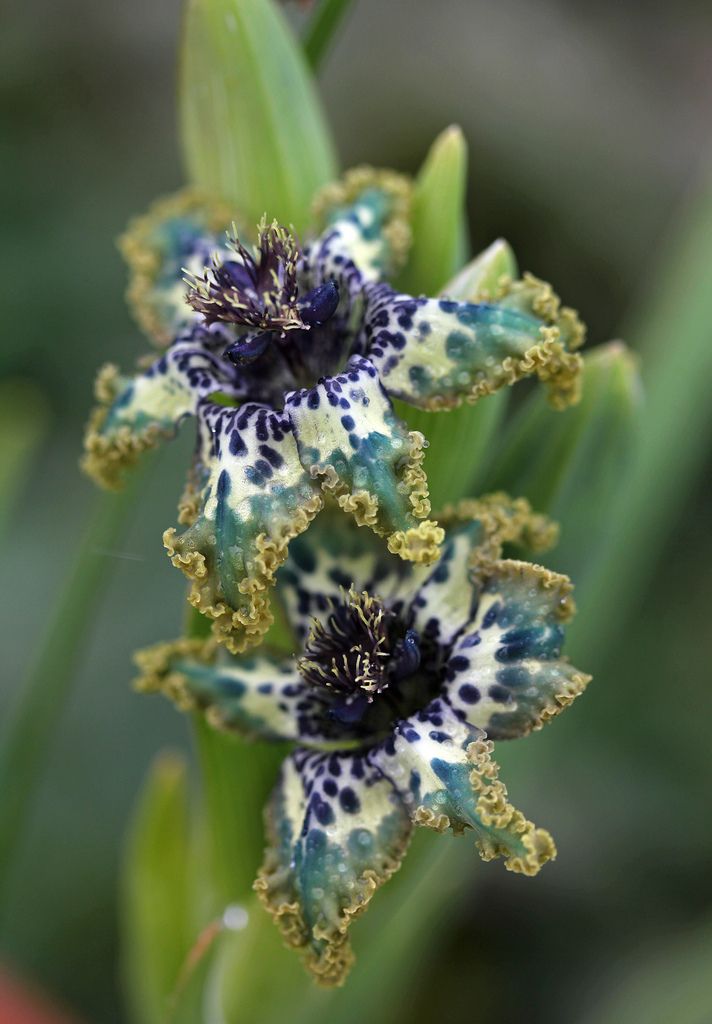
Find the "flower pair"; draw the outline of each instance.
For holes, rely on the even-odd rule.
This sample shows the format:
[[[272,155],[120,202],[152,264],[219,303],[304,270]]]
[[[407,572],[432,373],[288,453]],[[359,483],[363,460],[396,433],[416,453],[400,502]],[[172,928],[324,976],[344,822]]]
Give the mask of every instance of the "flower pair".
[[[132,272],[129,296],[139,321],[162,351],[131,378],[108,366],[98,375],[98,405],[87,431],[84,467],[100,484],[117,487],[126,468],[191,415],[197,419],[197,448],[178,514],[185,531],[166,530],[167,553],[191,580],[191,603],[214,621],[210,640],[184,639],[139,653],[140,689],[164,691],[183,708],[203,711],[213,726],[250,737],[294,742],[268,808],[268,851],[255,887],[290,944],[304,951],[311,970],[325,984],[340,984],[351,965],[348,925],[400,863],[414,825],[474,832],[482,858],[503,857],[509,869],[533,875],[556,852],[550,836],[512,807],[492,756],[492,741],[525,736],[565,708],[589,681],[562,656],[563,629],[573,610],[569,580],[530,563],[502,557],[505,544],[541,551],[554,540],[555,529],[524,502],[497,495],[449,508],[433,521],[422,462],[427,439],[398,419],[392,398],[421,409],[445,411],[532,374],[547,384],[553,404],[561,409],[578,398],[582,326],[547,285],[527,275],[516,281],[502,274],[504,243],[494,243],[434,298],[405,295],[390,285],[408,253],[411,188],[406,178],[360,168],[323,192],[315,206],[319,230],[303,245],[281,225],[263,219],[252,247],[239,236],[228,210],[185,193],[162,203],[134,224],[122,244]],[[296,654],[279,658],[265,649],[243,653],[260,642],[272,620],[269,595],[273,587],[294,631]]]

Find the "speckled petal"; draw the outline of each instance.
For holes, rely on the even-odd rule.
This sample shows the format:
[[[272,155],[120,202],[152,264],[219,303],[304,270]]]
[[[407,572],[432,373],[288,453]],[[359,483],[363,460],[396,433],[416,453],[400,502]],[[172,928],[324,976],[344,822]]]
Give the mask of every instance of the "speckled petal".
[[[365,352],[377,368],[389,393],[411,404],[428,409],[441,409],[456,406],[464,399],[474,401],[533,373],[548,385],[551,403],[560,408],[578,400],[581,358],[570,350],[581,344],[584,332],[572,311],[561,308],[549,286],[528,276],[521,282],[505,284],[493,302],[473,304],[441,298],[416,298],[394,292],[387,284],[372,285],[366,288],[367,304],[364,325],[366,339]]]
[[[583,691],[590,678],[573,667],[561,655],[565,621],[572,615],[571,586],[567,578],[526,562],[500,561],[485,577],[476,615],[454,647],[446,669],[445,697],[460,716],[465,716],[470,724],[483,728],[492,740],[515,738],[539,728],[566,707]]]
[[[313,618],[325,622],[330,610],[330,602],[338,600],[352,587],[359,593],[365,591],[387,602],[402,588],[413,567],[392,554],[368,531],[360,530],[336,509],[328,508],[309,529],[290,544],[290,558],[277,574],[277,586],[291,624],[300,640],[305,640],[310,632]]]
[[[202,510],[193,524],[179,536],[173,528],[163,536],[171,561],[192,580],[190,602],[213,621],[213,633],[235,654],[258,642],[272,621],[268,596],[276,571],[286,557],[289,540],[306,529],[323,504],[316,484],[301,466],[289,418],[267,406],[250,403],[236,409],[205,402],[198,412],[204,428],[213,439],[209,478],[202,495]]]
[[[95,389],[98,405],[92,414],[86,430],[83,469],[100,485],[110,488],[120,487],[125,469],[131,466],[145,450],[155,446],[162,438],[173,437],[182,419],[195,413],[201,398],[218,391],[234,394],[239,393],[239,382],[235,369],[202,342],[192,339],[177,341],[144,372],[131,377],[122,377],[115,366],[107,365],[99,373]]]
[[[403,604],[411,603],[410,621],[413,627],[444,644],[451,643],[457,634],[470,620],[476,607],[479,591],[477,582],[482,572],[492,565],[501,557],[504,543],[520,544],[533,550],[542,550],[552,545],[558,532],[554,523],[546,517],[534,512],[525,498],[513,499],[501,491],[478,499],[466,499],[443,510],[442,520],[446,528],[446,537],[440,558],[425,579],[414,574],[410,585],[420,580],[418,589],[410,595],[406,587],[402,589]]]
[[[351,921],[364,910],[373,894],[399,867],[411,833],[409,814],[390,783],[361,755],[312,753],[299,750],[287,759],[267,812],[268,851],[254,887],[264,905],[273,916],[288,945],[304,953],[306,964],[322,985],[342,984],[354,960],[347,934]]]
[[[419,431],[409,432],[397,418],[376,371],[368,360],[355,356],[350,360],[344,373],[321,380],[315,387],[294,392],[287,396],[285,410],[292,422],[302,463],[314,479],[320,479],[322,488],[336,497],[340,506],[353,514],[359,526],[367,526],[388,539],[389,550],[410,561],[429,563],[436,558],[443,534],[436,524],[426,519],[430,509],[426,478],[422,467],[424,440]]]
[[[208,200],[192,191],[186,190],[156,202],[145,215],[134,219],[120,241],[120,247],[128,265],[130,274],[127,298],[139,325],[159,345],[168,345],[178,333],[196,320],[196,314],[186,302],[187,288],[184,281],[185,271],[200,275],[214,253],[227,255],[226,234],[235,216],[225,205]]]
[[[498,777],[498,768],[492,757],[492,745],[481,731],[458,719],[443,698],[435,698],[427,708],[398,723],[392,735],[368,753],[368,758],[395,786],[409,809],[414,822],[441,831],[451,828],[457,835],[470,828],[475,832],[477,849],[485,861],[502,856],[509,870],[530,875],[536,874],[545,862],[555,857],[555,845],[547,831],[537,828],[508,802],[506,789]]]
[[[365,281],[376,281],[393,274],[403,260],[410,244],[409,216],[412,187],[408,179],[393,172],[363,167],[350,170],[342,180],[325,187],[317,197],[315,204],[317,216],[324,228],[320,236],[305,249],[302,262],[302,271],[311,287],[329,279],[336,279],[342,294],[352,302],[358,300]]]
[[[406,616],[411,627],[442,644],[448,642],[471,618],[476,602],[476,592],[471,577],[471,553],[483,539],[483,527],[479,520],[446,531],[446,535],[438,562],[423,579],[423,569],[420,576],[408,581],[418,586],[415,590],[404,588],[395,603],[395,610]]]
[[[321,706],[312,697],[297,670],[294,659],[279,659],[265,654],[232,656],[212,640],[183,639],[170,643],[160,644],[137,653],[135,659],[140,671],[135,687],[142,692],[163,692],[183,711],[202,711],[211,725],[217,728],[254,738],[274,740],[297,740],[305,744],[321,740],[318,718]]]

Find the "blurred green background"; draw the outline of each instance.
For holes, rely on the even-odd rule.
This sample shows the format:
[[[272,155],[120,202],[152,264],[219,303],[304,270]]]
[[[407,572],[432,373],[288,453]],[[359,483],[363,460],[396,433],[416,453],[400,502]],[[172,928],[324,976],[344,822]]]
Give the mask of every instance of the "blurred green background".
[[[712,608],[709,473],[710,410],[686,408],[706,397],[671,390],[661,396],[693,424],[676,460],[686,471],[661,475],[648,509],[653,523],[636,569],[634,602],[617,603],[631,582],[608,572],[598,585],[605,586],[606,643],[586,634],[584,668],[594,671],[595,682],[576,708],[517,752],[500,752],[515,802],[556,836],[560,859],[533,882],[473,859],[471,876],[390,1014],[392,1024],[469,1019],[508,1022],[712,1021],[712,863],[708,624]],[[691,290],[712,265],[712,233],[691,247],[678,239],[711,217],[712,12],[703,3],[644,4],[451,0],[402,4],[357,0],[324,66],[319,84],[345,167],[363,161],[414,171],[436,133],[452,121],[461,124],[470,146],[469,207],[474,251],[501,234],[511,242],[523,266],[551,281],[590,326],[589,345],[607,341],[629,324],[645,365],[647,315],[664,275],[678,274],[679,334],[668,309],[666,345],[685,358],[685,331],[712,333],[712,308]],[[21,457],[25,470],[0,479],[3,719],[31,662],[86,525],[95,495],[76,465],[96,367],[109,359],[128,365],[144,346],[123,304],[124,271],[113,241],[130,216],[182,182],[175,123],[175,66],[180,0],[127,0],[120,5],[36,0],[4,16],[0,44],[0,254],[2,471]],[[128,686],[132,650],[175,634],[183,612],[184,592],[161,549],[161,531],[174,521],[175,500],[191,441],[186,434],[149,463],[126,536],[113,548],[94,551],[108,575],[66,711],[46,753],[45,771],[0,913],[3,961],[89,1022],[123,1021],[117,965],[117,872],[123,832],[143,776],[159,747],[190,748],[187,725],[164,701],[135,697]],[[600,507],[599,530],[614,535],[620,523]]]

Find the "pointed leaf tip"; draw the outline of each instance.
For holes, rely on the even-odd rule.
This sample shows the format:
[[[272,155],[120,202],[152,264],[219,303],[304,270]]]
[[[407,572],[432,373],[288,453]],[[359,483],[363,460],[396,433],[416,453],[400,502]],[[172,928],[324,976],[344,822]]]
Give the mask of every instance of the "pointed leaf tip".
[[[476,302],[481,301],[496,292],[499,283],[504,276],[514,279],[518,276],[517,261],[508,242],[500,237],[465,266],[442,289],[443,293],[449,297],[461,301]]]
[[[624,344],[616,341],[594,349],[584,355],[583,390],[581,402],[563,412],[552,411],[541,392],[536,392],[524,403],[508,430],[484,484],[486,490],[505,489],[528,498],[537,510],[549,513],[562,522],[562,536],[556,551],[556,565],[582,584],[614,532],[608,517],[608,511],[625,483],[634,459],[639,432],[642,393],[636,358]]]
[[[413,243],[408,264],[399,283],[400,287],[415,294],[422,293],[435,294],[457,269],[460,262],[466,228],[465,203],[467,164],[467,145],[459,126],[452,125],[444,130],[434,141],[416,178],[412,214]]]

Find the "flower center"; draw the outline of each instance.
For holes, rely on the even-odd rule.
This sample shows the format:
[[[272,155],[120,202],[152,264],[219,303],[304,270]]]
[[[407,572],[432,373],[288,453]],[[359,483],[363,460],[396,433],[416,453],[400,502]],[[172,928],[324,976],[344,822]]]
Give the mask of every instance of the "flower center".
[[[407,712],[407,685],[418,673],[421,666],[421,641],[416,631],[408,628],[377,598],[364,592],[359,594],[352,587],[334,607],[325,623],[315,621],[298,666],[304,680],[319,691],[330,719],[335,723],[346,727],[363,726],[365,731],[377,731],[393,719]]]
[[[237,365],[243,366],[260,358],[270,349],[277,349],[297,385],[303,385],[312,375],[308,362],[308,334],[328,321],[335,315],[339,302],[339,289],[334,279],[325,280],[300,297],[298,279],[298,265],[301,254],[296,238],[285,228],[274,221],[268,224],[264,218],[258,228],[258,238],[254,254],[234,233],[227,243],[236,258],[224,259],[215,256],[211,265],[204,270],[202,277],[187,275],[189,288],[187,299],[192,308],[202,315],[207,325],[222,323],[233,326],[235,338],[226,348],[225,355]]]
[[[235,233],[227,243],[236,258],[223,260],[215,256],[211,265],[205,269],[202,277],[189,276],[188,303],[210,324],[222,322],[263,331],[296,329],[304,326],[297,309],[297,264],[299,249],[295,237],[275,221],[269,224],[263,219],[258,228],[258,238],[255,255],[241,242]]]

